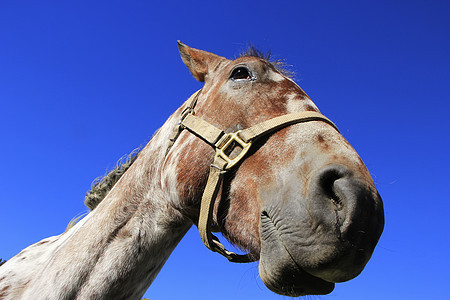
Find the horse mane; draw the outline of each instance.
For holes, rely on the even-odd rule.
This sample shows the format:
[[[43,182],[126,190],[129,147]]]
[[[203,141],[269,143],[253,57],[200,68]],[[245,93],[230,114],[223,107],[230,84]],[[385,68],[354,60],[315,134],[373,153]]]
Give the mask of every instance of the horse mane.
[[[87,192],[85,198],[84,203],[91,211],[95,209],[100,202],[105,198],[108,193],[113,187],[121,177],[129,168],[134,162],[137,158],[139,154],[143,147],[139,147],[132,151],[130,154],[122,156],[118,161],[115,168],[107,173],[106,175],[98,177],[93,181],[91,185],[91,189]]]
[[[274,66],[277,71],[278,71],[285,76],[292,79],[295,75],[294,71],[290,69],[291,65],[286,64],[285,60],[283,59],[273,59],[272,56],[271,51],[264,52],[256,48],[254,45],[250,44],[247,48],[247,49],[240,53],[238,57],[238,58],[243,57],[255,57],[260,58],[268,62]]]

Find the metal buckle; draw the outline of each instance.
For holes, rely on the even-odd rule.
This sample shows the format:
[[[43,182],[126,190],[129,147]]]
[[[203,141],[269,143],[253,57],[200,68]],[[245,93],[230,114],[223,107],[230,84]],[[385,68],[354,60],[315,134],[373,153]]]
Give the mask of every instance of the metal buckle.
[[[248,151],[251,145],[251,141],[247,143],[241,139],[238,134],[242,131],[239,131],[227,134],[222,138],[222,142],[217,146],[215,156],[224,159],[227,163],[224,169],[230,169],[242,159]],[[236,142],[242,149],[240,153],[233,159],[229,157],[230,152],[231,153],[236,145]],[[233,149],[229,149],[230,145]]]

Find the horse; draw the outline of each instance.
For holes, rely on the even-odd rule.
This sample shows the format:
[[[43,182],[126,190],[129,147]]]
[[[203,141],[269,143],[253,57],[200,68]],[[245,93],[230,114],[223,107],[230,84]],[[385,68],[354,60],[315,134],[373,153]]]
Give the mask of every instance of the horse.
[[[290,296],[329,294],[337,283],[350,280],[360,274],[372,255],[384,227],[383,203],[366,166],[332,121],[324,116],[306,93],[296,84],[279,63],[271,61],[254,48],[233,60],[177,42],[181,58],[194,78],[204,83],[202,89],[196,92],[171,115],[143,149],[132,155],[127,162],[95,184],[84,201],[91,211],[64,233],[44,239],[26,248],[0,267],[0,299],[139,299],[150,285],[175,247],[192,225],[197,225],[204,244],[213,251],[236,263],[259,261],[259,274],[265,285],[275,293]],[[245,253],[237,254],[226,249],[213,232],[221,232],[226,239]]]

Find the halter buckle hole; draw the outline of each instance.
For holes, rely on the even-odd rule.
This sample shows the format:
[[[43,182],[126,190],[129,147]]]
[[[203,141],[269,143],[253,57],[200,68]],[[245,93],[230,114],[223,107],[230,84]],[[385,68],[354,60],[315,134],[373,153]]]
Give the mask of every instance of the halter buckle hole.
[[[225,169],[230,169],[240,161],[245,155],[248,151],[251,145],[251,142],[246,143],[238,135],[240,131],[235,132],[227,134],[222,140],[222,142],[217,146],[216,151],[216,157],[219,157],[223,159],[227,162]]]

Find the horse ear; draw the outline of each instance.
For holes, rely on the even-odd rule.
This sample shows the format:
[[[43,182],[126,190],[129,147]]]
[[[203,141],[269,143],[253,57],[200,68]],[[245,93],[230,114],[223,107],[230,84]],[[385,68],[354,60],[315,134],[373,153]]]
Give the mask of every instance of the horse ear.
[[[181,57],[185,65],[187,66],[194,78],[201,82],[205,82],[205,77],[208,73],[209,70],[213,70],[219,63],[220,61],[225,60],[225,58],[209,52],[192,48],[178,41],[178,46]]]

